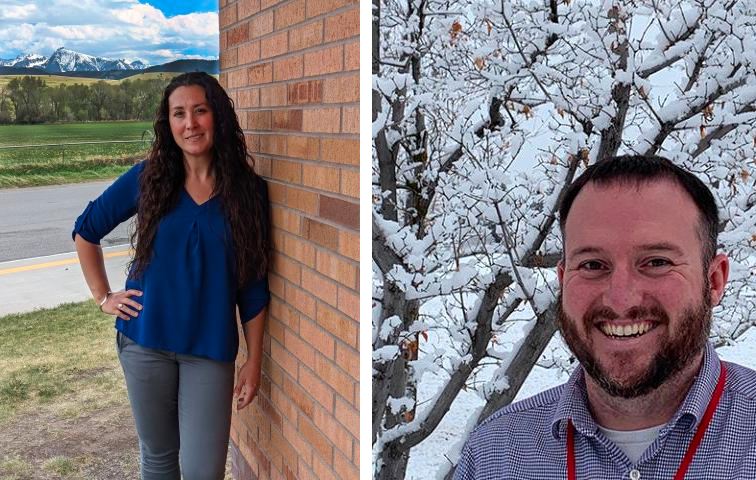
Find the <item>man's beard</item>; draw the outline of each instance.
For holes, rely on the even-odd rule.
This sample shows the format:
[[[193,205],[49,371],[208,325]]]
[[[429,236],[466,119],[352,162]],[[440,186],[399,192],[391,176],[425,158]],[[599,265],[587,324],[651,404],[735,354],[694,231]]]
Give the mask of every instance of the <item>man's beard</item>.
[[[582,318],[583,326],[587,338],[581,338],[575,320],[565,313],[562,306],[562,292],[559,293],[557,308],[557,320],[559,329],[564,340],[589,376],[593,378],[604,391],[615,397],[632,398],[644,395],[659,387],[668,379],[690,364],[706,345],[711,325],[711,298],[707,281],[700,305],[685,307],[677,326],[677,331],[672,331],[668,314],[659,304],[651,307],[632,307],[626,316],[631,319],[652,319],[660,324],[656,328],[666,325],[667,335],[646,371],[631,382],[622,382],[610,375],[605,366],[594,356],[589,338],[592,330],[598,328],[595,323],[597,319],[615,319],[620,317],[614,311],[605,307],[590,308]]]

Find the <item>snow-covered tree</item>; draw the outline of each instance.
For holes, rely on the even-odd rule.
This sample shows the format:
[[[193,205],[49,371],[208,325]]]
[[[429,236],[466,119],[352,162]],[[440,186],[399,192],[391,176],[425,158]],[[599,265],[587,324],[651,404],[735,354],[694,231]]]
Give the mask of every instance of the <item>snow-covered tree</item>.
[[[732,261],[729,288],[715,315],[712,339],[718,346],[735,341],[754,323],[756,302],[756,206],[756,2],[745,0],[496,0],[373,0],[373,371],[372,434],[375,479],[403,479],[411,449],[431,435],[462,389],[474,389],[485,399],[484,407],[469,419],[460,419],[461,437],[483,419],[512,400],[555,332],[556,283],[553,269],[562,253],[556,212],[562,191],[591,163],[623,153],[663,155],[698,175],[713,189],[721,212],[720,247]],[[418,405],[418,386],[426,372],[444,378],[442,386]],[[461,444],[445,452],[449,469],[436,475],[450,475]]]

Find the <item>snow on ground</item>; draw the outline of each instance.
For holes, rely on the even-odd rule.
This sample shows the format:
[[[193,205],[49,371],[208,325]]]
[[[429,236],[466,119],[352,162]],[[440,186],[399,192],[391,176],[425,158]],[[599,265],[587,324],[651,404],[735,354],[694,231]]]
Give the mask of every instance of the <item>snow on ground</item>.
[[[406,480],[416,480],[435,479],[440,468],[449,462],[444,455],[455,445],[464,441],[460,434],[472,413],[478,411],[485,403],[474,391],[462,391],[436,430],[423,442],[412,449],[406,476]],[[565,382],[568,377],[568,373],[556,368],[548,369],[536,366],[526,380],[515,399],[517,401],[530,397],[544,390]],[[739,339],[736,345],[719,348],[718,353],[722,359],[756,369],[756,329],[751,329]],[[443,384],[443,379],[431,374],[425,374],[419,389],[419,405]],[[563,343],[556,335],[544,351],[548,352],[557,349]]]

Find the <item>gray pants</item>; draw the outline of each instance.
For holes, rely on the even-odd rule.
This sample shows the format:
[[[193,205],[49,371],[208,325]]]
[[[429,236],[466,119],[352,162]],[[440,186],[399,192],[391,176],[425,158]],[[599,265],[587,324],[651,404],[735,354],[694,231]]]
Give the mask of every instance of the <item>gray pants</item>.
[[[146,348],[118,332],[117,343],[120,362],[124,371],[129,398],[140,442],[142,480],[180,480],[182,473],[185,480],[223,480],[229,439],[234,375],[234,363]]]

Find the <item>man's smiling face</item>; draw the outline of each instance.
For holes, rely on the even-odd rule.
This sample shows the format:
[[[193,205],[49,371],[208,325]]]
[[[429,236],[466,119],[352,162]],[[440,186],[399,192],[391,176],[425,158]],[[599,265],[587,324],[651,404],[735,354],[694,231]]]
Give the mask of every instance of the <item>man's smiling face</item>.
[[[719,301],[721,292],[717,290],[713,299],[709,283],[710,267],[702,264],[703,241],[700,235],[700,217],[696,205],[683,188],[668,179],[641,183],[631,182],[597,186],[589,181],[575,198],[564,226],[565,244],[565,260],[557,268],[561,286],[559,319],[560,329],[566,342],[591,377],[606,391],[612,395],[629,398],[648,393],[699,355],[707,339],[711,320],[711,303]],[[724,262],[726,278],[726,259],[720,255],[711,262],[712,267]]]

